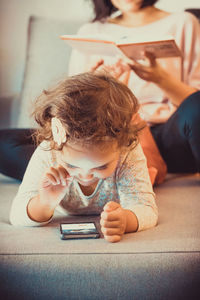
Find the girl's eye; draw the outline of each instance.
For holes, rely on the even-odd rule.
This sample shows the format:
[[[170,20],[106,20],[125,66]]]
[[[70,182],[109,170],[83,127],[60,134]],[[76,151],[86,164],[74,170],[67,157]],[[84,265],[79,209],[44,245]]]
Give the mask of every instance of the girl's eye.
[[[107,169],[107,167],[109,166],[106,165],[96,168],[98,170],[103,170]]]
[[[74,169],[78,167],[68,164],[66,164],[68,168]]]

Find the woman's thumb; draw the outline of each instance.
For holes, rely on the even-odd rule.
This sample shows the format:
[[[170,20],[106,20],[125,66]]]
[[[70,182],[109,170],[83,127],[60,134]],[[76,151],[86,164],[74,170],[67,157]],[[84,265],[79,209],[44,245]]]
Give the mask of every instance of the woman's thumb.
[[[155,66],[156,64],[156,58],[154,53],[149,51],[145,51],[144,54],[149,61],[149,62],[151,66]]]
[[[104,207],[104,211],[109,212],[115,210],[120,207],[120,204],[116,202],[112,201],[108,202]]]

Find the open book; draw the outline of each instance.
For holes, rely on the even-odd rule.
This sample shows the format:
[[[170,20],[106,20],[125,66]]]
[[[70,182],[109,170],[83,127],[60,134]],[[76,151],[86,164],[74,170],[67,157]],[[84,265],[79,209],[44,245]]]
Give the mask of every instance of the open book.
[[[143,59],[143,52],[146,51],[153,52],[156,58],[173,57],[177,56],[181,56],[181,52],[175,42],[174,38],[169,36],[165,37],[159,37],[155,38],[151,37],[144,37],[144,36],[134,39],[131,37],[125,36],[116,41],[111,39],[107,36],[103,35],[98,35],[98,37],[91,36],[73,35],[63,35],[59,37],[67,43],[67,44],[81,52],[90,55],[113,56],[119,55],[134,59]]]

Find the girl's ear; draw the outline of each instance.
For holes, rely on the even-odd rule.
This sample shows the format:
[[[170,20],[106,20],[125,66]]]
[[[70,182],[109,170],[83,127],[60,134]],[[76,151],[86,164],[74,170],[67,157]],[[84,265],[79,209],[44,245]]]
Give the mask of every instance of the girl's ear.
[[[53,117],[51,120],[51,126],[54,142],[56,142],[59,147],[61,144],[66,142],[66,133],[64,128],[61,122],[57,117]]]

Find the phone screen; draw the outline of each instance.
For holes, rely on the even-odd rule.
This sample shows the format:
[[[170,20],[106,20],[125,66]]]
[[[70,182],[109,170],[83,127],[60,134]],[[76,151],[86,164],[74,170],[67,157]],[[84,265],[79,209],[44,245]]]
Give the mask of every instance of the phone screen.
[[[97,238],[100,236],[96,226],[94,222],[81,222],[79,223],[64,223],[60,224],[60,228],[61,236],[62,239],[83,238]]]

